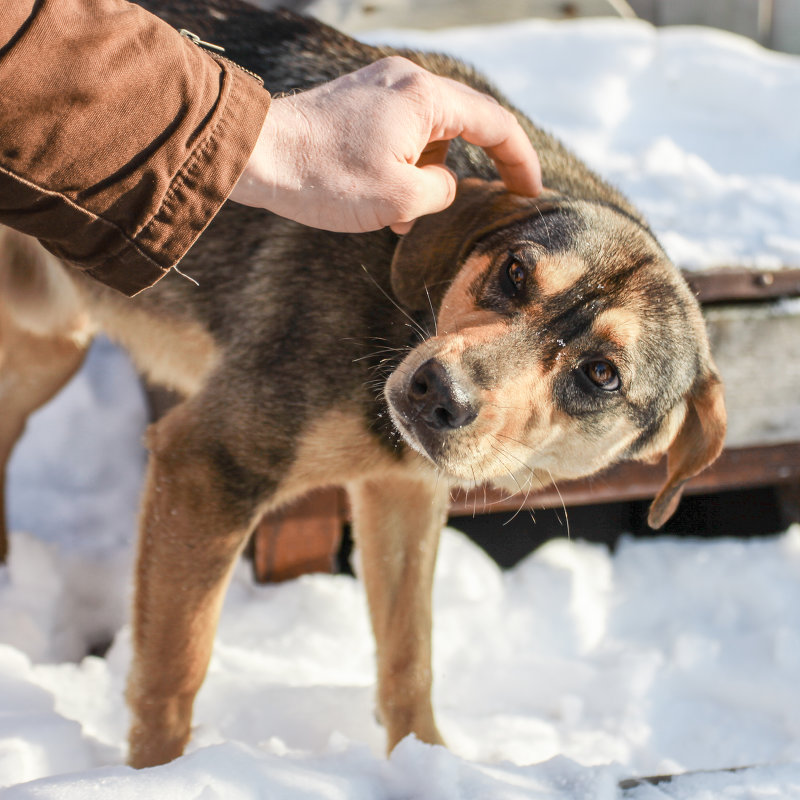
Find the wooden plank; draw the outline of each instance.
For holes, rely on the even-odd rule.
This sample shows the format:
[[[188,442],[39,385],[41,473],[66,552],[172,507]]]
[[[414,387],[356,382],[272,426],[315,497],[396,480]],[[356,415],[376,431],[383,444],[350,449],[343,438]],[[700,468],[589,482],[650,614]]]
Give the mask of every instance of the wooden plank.
[[[697,0],[630,0],[630,5],[638,15],[658,25],[698,25],[711,26],[731,31],[762,41],[762,37],[766,32],[762,20],[766,6],[770,4],[771,0],[705,0],[701,3]]]
[[[800,301],[792,300],[780,302],[746,303],[705,306],[704,313],[712,354],[723,378],[728,416],[727,449],[778,444],[800,440]]]
[[[266,516],[259,525],[253,537],[254,574],[260,582],[287,580],[308,572],[332,572],[344,525],[349,518],[345,493],[339,488],[311,494],[280,513]],[[664,462],[656,465],[625,463],[591,478],[559,484],[529,495],[508,495],[491,488],[454,492],[450,516],[458,516],[533,509],[608,503],[652,498],[660,488],[666,473]],[[685,490],[688,495],[772,485],[786,486],[791,496],[795,497],[800,480],[800,442],[781,445],[726,450],[713,466],[690,481]]]
[[[795,0],[774,0],[771,24],[771,35],[769,46],[789,53],[800,54],[800,4]]]
[[[624,795],[643,786],[658,786],[676,781],[677,782],[684,778],[690,778],[700,775],[704,776],[709,775],[737,774],[756,768],[751,766],[743,766],[705,770],[695,770],[679,773],[630,778],[619,781],[618,785]],[[658,792],[657,797],[667,797]],[[639,796],[648,796],[643,793]]]
[[[700,272],[683,270],[684,276],[701,303],[714,303],[747,300],[764,300],[800,296],[800,269],[790,268],[769,271],[741,268],[719,268]]]
[[[350,0],[331,0],[313,9],[313,14],[323,21],[351,34],[367,30],[396,27],[412,27],[416,29],[439,29],[453,26],[491,24],[529,18],[562,19],[566,18],[612,16],[635,17],[634,13],[626,0],[506,0],[489,4],[484,0],[372,0],[362,3],[354,3]]]
[[[658,25],[693,24],[708,25],[737,32],[750,37],[767,47],[791,53],[800,53],[800,4],[795,0],[707,0],[703,2],[696,0],[629,0],[630,5],[639,17]]]
[[[345,511],[344,493],[338,489],[328,489],[312,493],[278,512],[263,516],[253,536],[252,543],[253,568],[256,580],[260,582],[276,582],[291,579],[307,573],[320,572],[329,573],[334,571],[336,558],[341,541]]]
[[[510,496],[492,489],[478,489],[455,494],[450,512],[453,516],[512,511],[522,508],[548,508],[566,506],[647,499],[656,495],[667,473],[664,461],[656,465],[628,463],[618,465],[602,474],[586,479],[560,483],[557,488],[549,487],[526,496],[518,494]],[[690,481],[685,490],[690,495],[800,481],[800,442],[780,445],[726,450],[714,465]]]

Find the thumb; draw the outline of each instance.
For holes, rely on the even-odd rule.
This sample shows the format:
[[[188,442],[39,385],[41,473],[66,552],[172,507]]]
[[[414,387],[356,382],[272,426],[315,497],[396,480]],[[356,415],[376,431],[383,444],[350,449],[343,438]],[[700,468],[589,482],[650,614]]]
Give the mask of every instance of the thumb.
[[[456,195],[457,179],[454,171],[441,164],[430,164],[422,166],[407,165],[406,169],[405,180],[413,182],[406,208],[398,209],[397,220],[390,225],[396,233],[406,233],[416,218],[443,210],[452,203]]]

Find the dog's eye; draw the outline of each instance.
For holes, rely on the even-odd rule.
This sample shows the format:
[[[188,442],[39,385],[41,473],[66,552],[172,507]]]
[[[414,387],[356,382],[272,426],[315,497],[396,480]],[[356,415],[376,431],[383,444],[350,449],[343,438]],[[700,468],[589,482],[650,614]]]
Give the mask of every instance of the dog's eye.
[[[527,270],[524,264],[514,255],[510,255],[504,264],[503,271],[501,276],[502,280],[503,288],[506,294],[512,297],[516,297],[524,291],[527,277]]]
[[[620,388],[620,380],[617,371],[613,365],[606,360],[599,359],[588,362],[583,365],[582,369],[584,373],[594,385],[606,391],[614,391]]]

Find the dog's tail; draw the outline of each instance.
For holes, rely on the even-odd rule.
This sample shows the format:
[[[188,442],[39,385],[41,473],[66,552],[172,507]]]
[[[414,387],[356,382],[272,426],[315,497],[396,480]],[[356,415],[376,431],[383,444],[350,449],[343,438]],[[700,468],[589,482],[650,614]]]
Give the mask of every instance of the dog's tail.
[[[75,283],[59,259],[50,253],[35,239],[0,225],[0,309],[12,324],[30,334],[45,338],[66,338],[85,341],[92,337],[85,304]]]

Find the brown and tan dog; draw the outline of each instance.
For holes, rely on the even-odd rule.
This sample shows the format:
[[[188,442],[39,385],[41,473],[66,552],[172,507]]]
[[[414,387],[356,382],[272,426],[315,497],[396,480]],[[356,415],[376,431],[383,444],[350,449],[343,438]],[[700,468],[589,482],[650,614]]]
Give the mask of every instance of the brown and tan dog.
[[[131,301],[66,268],[34,241],[5,230],[0,258],[0,461],[3,467],[28,415],[55,394],[77,370],[94,333],[100,329],[125,346],[148,379],[179,391],[186,399],[149,430],[150,465],[142,507],[133,627],[135,654],[127,693],[133,716],[129,761],[138,767],[162,763],[180,755],[190,735],[192,705],[209,660],[217,617],[231,569],[260,515],[316,487],[338,484],[348,489],[377,647],[378,701],[389,749],[411,731],[426,742],[440,742],[431,705],[431,584],[438,541],[452,484],[500,483],[515,492],[592,473],[622,459],[653,460],[668,452],[667,479],[650,512],[651,525],[660,526],[674,510],[684,482],[719,455],[726,425],[722,396],[697,302],[636,209],[547,135],[522,119],[541,157],[547,191],[535,201],[507,194],[482,152],[457,141],[448,161],[461,179],[457,199],[447,211],[420,220],[402,240],[387,230],[360,236],[313,231],[253,209],[227,205],[180,266],[199,286],[174,273]],[[153,3],[153,11],[227,47],[233,58],[265,76],[271,91],[302,89],[387,55],[307,19],[253,10],[232,0],[207,0],[201,19],[195,3]],[[406,53],[424,66],[494,92],[466,66],[445,57]]]

